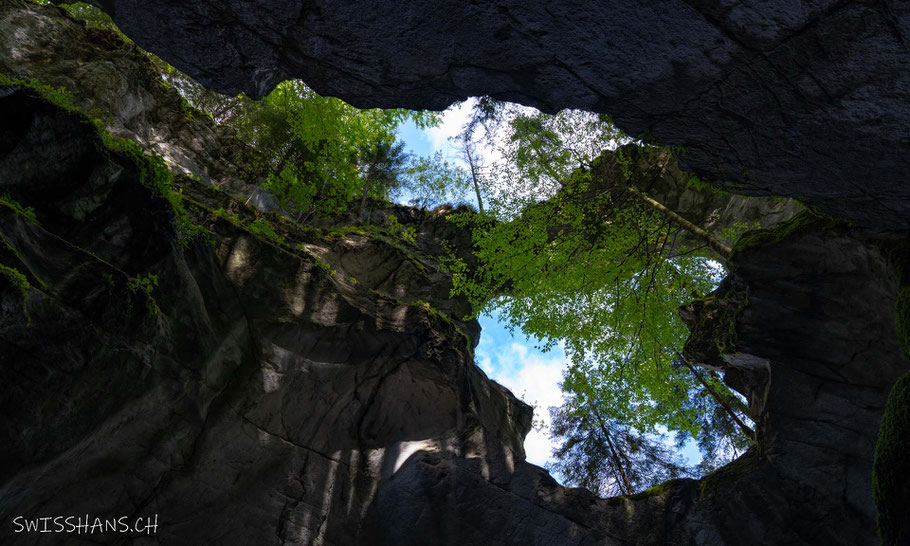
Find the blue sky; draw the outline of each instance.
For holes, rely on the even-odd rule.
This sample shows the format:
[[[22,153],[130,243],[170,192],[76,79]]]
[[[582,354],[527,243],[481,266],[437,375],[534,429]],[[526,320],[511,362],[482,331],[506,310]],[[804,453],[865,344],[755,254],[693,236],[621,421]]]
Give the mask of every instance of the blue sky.
[[[498,316],[479,316],[482,331],[480,342],[475,352],[476,363],[490,378],[507,387],[518,397],[530,404],[536,405],[535,418],[548,421],[547,407],[561,404],[561,392],[558,385],[566,364],[565,354],[559,346],[545,353],[535,349],[535,342],[518,332],[513,336],[504,325],[499,323]],[[459,133],[467,119],[471,106],[471,102],[465,102],[458,107],[447,110],[439,127],[426,130],[418,129],[413,123],[409,122],[400,127],[398,133],[410,153],[419,156],[429,156],[440,150],[452,159],[458,161],[457,154],[448,139]],[[525,444],[528,461],[542,466],[550,457],[551,445],[545,432],[532,430],[526,439]]]
[[[535,420],[542,420],[545,424],[549,423],[548,407],[562,405],[562,395],[558,384],[567,365],[566,355],[560,345],[545,353],[536,348],[538,343],[517,330],[513,335],[498,319],[498,315],[478,317],[482,330],[480,342],[475,352],[475,362],[491,378],[511,390],[516,396],[535,407]],[[440,150],[455,162],[463,163],[449,140],[461,131],[468,118],[472,105],[471,100],[444,111],[441,125],[427,130],[418,129],[411,121],[402,125],[397,132],[409,151],[416,156],[429,156]],[[525,441],[527,461],[542,466],[549,461],[553,446],[545,430],[531,430]],[[690,442],[681,453],[693,464],[702,459],[694,442]],[[488,151],[487,156],[496,156]]]

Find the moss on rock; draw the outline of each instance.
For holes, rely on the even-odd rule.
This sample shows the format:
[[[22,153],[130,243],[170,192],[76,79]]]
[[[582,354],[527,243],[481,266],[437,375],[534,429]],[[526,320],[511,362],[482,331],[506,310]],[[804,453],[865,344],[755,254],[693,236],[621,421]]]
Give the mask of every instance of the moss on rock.
[[[895,326],[899,345],[905,354],[910,356],[910,286],[904,286],[899,289],[896,305],[895,314]]]
[[[852,224],[844,220],[827,217],[809,209],[805,209],[788,220],[773,228],[752,230],[741,235],[734,245],[730,257],[731,263],[737,254],[748,248],[776,244],[801,231],[813,228],[821,230],[827,230],[839,227],[847,227]]]
[[[0,276],[4,276],[9,283],[20,291],[23,301],[28,300],[28,290],[31,286],[25,275],[18,271],[17,269],[0,264]]]
[[[880,427],[873,466],[873,493],[877,510],[876,518],[879,534],[883,544],[887,546],[910,543],[910,373],[906,373],[898,379],[889,396]]]
[[[758,464],[758,454],[756,448],[751,448],[744,455],[709,474],[702,479],[699,489],[699,498],[703,499],[716,493],[727,485],[734,483],[744,476],[755,470]]]
[[[652,497],[661,495],[670,490],[678,484],[687,481],[684,479],[674,479],[656,485],[638,493],[627,495],[626,498],[633,501],[641,500]]]

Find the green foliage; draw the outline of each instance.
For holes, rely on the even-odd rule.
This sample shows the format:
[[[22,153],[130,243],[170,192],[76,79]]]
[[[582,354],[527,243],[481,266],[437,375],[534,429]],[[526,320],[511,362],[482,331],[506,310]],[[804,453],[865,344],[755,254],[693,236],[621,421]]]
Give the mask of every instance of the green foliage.
[[[873,493],[877,511],[876,520],[882,544],[887,546],[905,544],[910,540],[910,524],[907,519],[907,515],[910,511],[910,467],[908,455],[910,451],[910,372],[900,377],[893,387],[888,399],[883,416],[876,445],[873,468]]]
[[[266,216],[255,218],[251,221],[244,220],[241,215],[227,211],[223,208],[209,211],[212,216],[223,219],[240,228],[257,238],[283,248],[286,250],[291,249],[306,253],[305,246],[301,243],[292,246],[281,232],[281,221],[274,217],[270,219]],[[255,214],[250,208],[249,214]]]
[[[151,293],[154,288],[158,286],[158,275],[150,274],[136,276],[129,279],[127,285],[130,290],[135,293],[138,290],[142,290],[147,293]]]
[[[389,215],[389,225],[392,232],[398,234],[399,237],[405,241],[410,243],[414,243],[416,239],[416,228],[402,226],[395,215]]]
[[[262,160],[256,168],[269,174],[264,188],[271,192],[288,211],[302,213],[313,212],[335,214],[349,210],[352,202],[358,201],[362,204],[366,198],[386,198],[398,188],[407,158],[402,145],[396,141],[395,130],[400,123],[410,120],[423,127],[436,123],[437,115],[403,110],[358,110],[338,99],[318,95],[299,81],[285,81],[261,101],[244,101],[232,121],[240,137],[260,151]]]
[[[627,463],[641,468],[635,487],[641,488],[682,471],[669,452],[647,448],[661,431],[674,433],[678,442],[696,438],[706,460],[701,470],[709,470],[745,448],[749,443],[695,374],[676,361],[689,332],[677,314],[677,308],[695,295],[711,292],[720,278],[720,266],[707,255],[676,243],[682,227],[628,191],[640,167],[621,149],[614,152],[615,175],[607,176],[601,153],[627,140],[605,117],[566,110],[556,116],[519,112],[509,120],[509,141],[502,151],[506,162],[497,169],[502,185],[490,201],[492,219],[477,222],[477,215],[453,215],[453,221],[472,227],[477,268],[452,258],[443,265],[453,274],[454,293],[467,296],[478,311],[495,311],[513,328],[538,338],[544,350],[562,344],[571,362],[561,387],[568,398],[564,406],[552,410],[560,425],[551,432],[562,444],[556,454],[558,469],[574,483],[592,487],[617,487],[603,455],[605,444],[591,427],[596,415],[636,453],[651,453],[639,465],[631,454]],[[718,378],[706,374],[700,377],[722,396],[740,402]],[[675,469],[648,478],[646,469]]]
[[[148,315],[153,316],[160,314],[161,311],[156,301],[152,295],[154,288],[158,286],[158,276],[150,273],[128,278],[127,283],[127,287],[132,293],[136,294],[141,293],[144,297]]]
[[[330,264],[320,258],[316,257],[315,256],[314,261],[315,265],[325,273],[328,277],[332,277],[337,274],[337,270],[333,269]]]
[[[28,291],[31,287],[30,283],[28,282],[27,277],[20,272],[15,268],[10,267],[0,264],[0,273],[11,285],[19,290],[24,303],[28,298]]]
[[[267,239],[279,244],[285,244],[284,238],[280,236],[269,222],[263,219],[257,219],[247,225],[248,230],[253,234],[261,238]]]
[[[694,293],[707,293],[713,288],[718,270],[706,259],[693,254],[668,256],[660,254],[673,240],[676,230],[655,213],[635,208],[613,209],[605,196],[598,200],[584,199],[591,187],[589,181],[577,180],[573,190],[524,210],[518,218],[475,231],[475,253],[482,265],[472,273],[459,264],[452,267],[455,291],[468,296],[477,307],[497,311],[513,327],[538,337],[546,350],[561,341],[572,361],[573,369],[584,376],[599,376],[596,387],[601,396],[616,401],[609,415],[642,431],[652,431],[660,424],[694,433],[696,419],[681,408],[694,381],[671,369],[672,358],[681,347],[688,332],[675,310]]]
[[[36,225],[40,225],[37,219],[35,210],[31,207],[25,207],[11,198],[10,194],[0,195],[0,205],[4,205],[12,210],[17,214],[25,218],[32,223]]]

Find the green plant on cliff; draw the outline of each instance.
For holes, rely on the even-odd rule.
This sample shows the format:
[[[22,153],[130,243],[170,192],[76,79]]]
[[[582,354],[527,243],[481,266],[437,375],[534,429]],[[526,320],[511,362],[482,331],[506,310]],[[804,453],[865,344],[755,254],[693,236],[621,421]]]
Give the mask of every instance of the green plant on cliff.
[[[28,298],[28,291],[31,287],[31,286],[26,277],[15,268],[10,267],[0,264],[0,274],[15,288],[20,292],[21,297],[24,303]]]
[[[396,216],[390,214],[389,219],[389,226],[393,233],[394,233],[403,240],[410,243],[414,243],[416,238],[416,228],[412,226],[406,227],[399,222]]]
[[[152,295],[153,290],[158,286],[158,276],[150,273],[131,277],[127,281],[127,287],[133,294],[142,294],[145,300],[148,316],[154,316],[160,314],[160,309],[156,301]]]
[[[164,161],[159,155],[152,153],[146,153],[145,149],[133,140],[117,137],[101,128],[99,128],[105,148],[110,152],[121,154],[133,163],[139,173],[139,180],[141,184],[167,201],[173,214],[173,224],[176,231],[178,244],[184,248],[188,246],[190,241],[197,237],[205,237],[209,234],[205,228],[193,222],[184,204],[180,191],[174,189],[173,176]]]
[[[25,218],[29,221],[37,225],[39,224],[34,208],[21,205],[20,203],[12,199],[12,197],[8,194],[0,195],[0,204],[7,207],[17,214]]]

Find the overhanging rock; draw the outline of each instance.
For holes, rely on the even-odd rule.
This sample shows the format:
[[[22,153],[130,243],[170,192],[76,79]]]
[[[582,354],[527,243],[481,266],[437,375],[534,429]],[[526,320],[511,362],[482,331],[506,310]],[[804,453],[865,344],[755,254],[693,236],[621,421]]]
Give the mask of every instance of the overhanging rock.
[[[748,194],[800,197],[830,213],[874,227],[910,227],[910,187],[905,182],[910,166],[910,3],[897,1],[715,2],[692,0],[578,2],[567,0],[536,2],[441,0],[380,1],[270,0],[253,1],[97,0],[136,42],[215,89],[261,96],[283,79],[300,77],[320,93],[341,97],[357,106],[440,108],[467,96],[486,94],[552,111],[569,107],[608,113],[624,131],[665,144],[689,147],[682,167]]]

